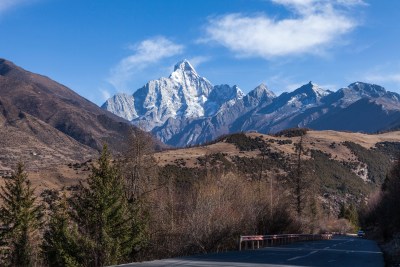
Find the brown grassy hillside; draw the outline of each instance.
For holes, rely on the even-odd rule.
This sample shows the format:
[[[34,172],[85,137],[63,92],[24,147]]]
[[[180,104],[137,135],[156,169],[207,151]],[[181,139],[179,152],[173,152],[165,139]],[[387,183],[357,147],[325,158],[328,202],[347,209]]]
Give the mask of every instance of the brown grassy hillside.
[[[373,135],[369,134],[329,131],[308,131],[302,138],[303,145],[306,152],[302,156],[303,163],[307,170],[307,174],[316,186],[323,202],[333,201],[337,212],[341,202],[348,202],[360,205],[367,199],[369,194],[381,185],[394,160],[400,152],[400,132],[391,132]],[[256,133],[230,135],[222,138],[217,142],[208,145],[160,152],[155,155],[160,166],[175,172],[184,180],[192,179],[193,174],[208,168],[216,168],[221,171],[239,173],[250,179],[275,179],[283,182],[282,178],[288,173],[295,163],[296,159],[296,146],[300,140],[300,136],[291,137],[264,135]],[[326,195],[330,199],[322,199]]]
[[[391,163],[400,151],[400,132],[392,132],[374,135],[357,133],[326,131],[309,131],[303,137],[303,143],[306,153],[302,157],[308,170],[309,175],[315,177],[322,197],[325,193],[342,195],[359,202],[367,197],[369,193],[381,184]],[[216,169],[226,173],[231,172],[240,173],[248,179],[255,179],[260,176],[278,178],[287,174],[295,159],[295,148],[300,139],[300,136],[292,137],[265,135],[254,133],[236,135],[239,137],[226,136],[214,143],[203,146],[162,151],[155,154],[155,158],[162,171],[160,175],[167,175],[171,172],[183,181],[190,181],[199,177],[209,169]],[[38,191],[48,188],[59,188],[73,184],[88,174],[85,166],[73,167],[73,163],[81,163],[97,157],[97,152],[90,148],[82,145],[71,138],[66,138],[62,133],[46,128],[46,124],[39,122],[27,115],[26,118],[16,119],[13,125],[5,125],[6,118],[0,115],[0,120],[3,124],[0,130],[3,137],[0,141],[3,153],[0,157],[0,166],[2,170],[11,170],[20,159],[26,164],[28,173],[34,185],[38,186]],[[28,135],[18,129],[22,127],[29,128],[37,135]]]
[[[360,162],[349,148],[343,145],[344,142],[352,142],[358,144],[366,149],[375,149],[377,143],[387,142],[391,142],[395,143],[400,142],[400,131],[377,134],[368,134],[332,131],[308,131],[303,139],[304,145],[308,150],[318,150],[331,155],[330,157],[336,160],[343,160],[353,162]],[[227,154],[228,156],[257,157],[261,152],[257,149],[246,151],[241,151],[236,145],[225,140],[220,140],[222,141],[208,145],[174,150],[168,150],[155,154],[160,165],[174,164],[176,160],[183,161],[189,166],[195,166],[198,158],[208,154],[223,153]],[[252,138],[259,137],[268,144],[270,144],[271,150],[292,157],[295,153],[295,148],[294,144],[298,142],[301,137],[280,137],[255,133],[249,133],[245,135]]]

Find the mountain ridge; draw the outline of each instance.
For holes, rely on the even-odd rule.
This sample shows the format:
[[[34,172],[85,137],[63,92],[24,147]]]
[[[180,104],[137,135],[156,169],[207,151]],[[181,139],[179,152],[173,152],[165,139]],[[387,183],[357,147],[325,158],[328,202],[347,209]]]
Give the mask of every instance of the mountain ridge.
[[[145,129],[152,132],[158,139],[167,144],[180,147],[188,145],[200,144],[216,138],[220,135],[245,131],[257,131],[263,133],[274,133],[286,128],[299,127],[307,127],[322,130],[347,130],[373,132],[389,129],[393,125],[400,124],[400,94],[388,91],[380,85],[358,82],[354,82],[348,86],[335,91],[326,90],[311,81],[291,92],[285,92],[277,96],[264,84],[259,85],[247,94],[243,93],[237,85],[231,86],[226,84],[213,86],[206,78],[201,77],[186,59],[176,64],[173,72],[169,77],[151,81],[132,95],[125,95],[119,99],[120,95],[110,98],[102,107],[128,119],[133,116],[124,116],[123,112],[130,109],[136,111],[137,107],[143,105],[143,99],[149,98],[165,100],[169,104],[157,106],[157,101],[151,101],[152,108],[157,109],[164,108],[164,115],[162,119],[149,113],[145,114],[136,112],[137,117],[129,121],[137,125],[145,125]],[[155,92],[146,94],[143,89],[150,84],[166,80],[173,79],[175,83],[171,88],[167,85],[161,89],[167,91],[171,94],[182,92],[182,88],[186,88],[188,83],[197,87],[183,93],[187,99],[200,95],[204,96],[203,101],[197,102],[193,106],[192,116],[180,112],[171,112],[173,106],[186,107],[187,103],[178,98],[166,98]],[[361,118],[363,113],[372,113],[370,121]],[[201,88],[201,81],[207,81],[207,93]],[[137,97],[139,91],[145,94]],[[357,117],[356,113],[362,114]],[[376,125],[371,126],[367,123]]]
[[[119,143],[122,143],[131,126],[126,120],[107,111],[100,108],[96,105],[65,86],[54,81],[47,77],[27,71],[17,66],[12,62],[2,59],[0,62],[0,97],[3,102],[9,103],[8,107],[13,107],[24,113],[31,115],[79,142],[96,150],[100,150],[104,143],[108,143],[111,149],[118,149]]]

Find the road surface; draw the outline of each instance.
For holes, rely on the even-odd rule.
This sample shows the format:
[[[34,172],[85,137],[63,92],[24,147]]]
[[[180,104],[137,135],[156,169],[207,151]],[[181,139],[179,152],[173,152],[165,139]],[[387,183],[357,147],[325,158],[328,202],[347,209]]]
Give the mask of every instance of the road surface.
[[[335,267],[339,266],[344,267],[355,267],[359,266],[366,267],[384,267],[383,255],[374,241],[353,237],[336,236],[329,240],[300,242],[284,246],[263,248],[257,250],[235,251],[225,253],[201,255],[188,257],[177,258],[147,262],[136,263],[120,265],[126,267],[135,267],[142,266],[147,267],[170,266],[179,266],[202,267],[206,266],[253,267],[265,266],[272,267],[306,266],[325,267]]]

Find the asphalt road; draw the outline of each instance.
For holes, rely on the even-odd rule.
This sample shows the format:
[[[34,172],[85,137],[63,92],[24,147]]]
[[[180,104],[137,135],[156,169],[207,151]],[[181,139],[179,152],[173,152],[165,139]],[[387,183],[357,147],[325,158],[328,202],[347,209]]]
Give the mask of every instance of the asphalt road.
[[[277,266],[281,267],[292,266],[339,267],[355,267],[359,266],[366,267],[384,267],[383,255],[375,242],[370,240],[353,237],[345,237],[339,236],[334,237],[330,240],[301,242],[283,246],[263,248],[258,250],[234,251],[225,253],[201,255],[188,257],[177,258],[121,265],[126,267],[130,266],[134,267],[141,266],[149,267],[168,266],[189,266],[194,267],[203,266],[230,266],[234,267]]]

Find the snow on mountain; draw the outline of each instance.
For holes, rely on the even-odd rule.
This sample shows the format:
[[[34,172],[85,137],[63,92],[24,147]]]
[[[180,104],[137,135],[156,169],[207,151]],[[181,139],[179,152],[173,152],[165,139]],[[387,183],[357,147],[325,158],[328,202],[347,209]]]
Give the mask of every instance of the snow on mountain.
[[[184,60],[175,65],[174,70],[168,78],[162,78],[148,82],[146,85],[136,91],[133,95],[136,109],[138,117],[131,122],[147,130],[151,130],[156,126],[161,126],[168,118],[177,118],[182,119],[195,118],[204,116],[204,106],[213,87],[211,83],[206,79],[199,76],[195,70],[187,60]]]
[[[164,143],[175,146],[183,146],[203,143],[216,138],[221,135],[242,131],[256,131],[264,133],[271,133],[292,127],[309,127],[317,129],[346,130],[373,132],[393,127],[400,123],[400,94],[389,92],[379,85],[357,82],[335,92],[324,89],[314,83],[310,82],[291,92],[285,92],[278,96],[268,89],[266,85],[261,84],[245,95],[238,86],[220,85],[213,86],[206,78],[200,76],[187,60],[183,60],[175,65],[174,70],[169,77],[150,81],[132,95],[118,94],[107,100],[102,107],[128,120],[146,130],[151,132]]]
[[[274,98],[277,96],[271,91],[268,88],[264,83],[262,83],[254,89],[248,93],[248,96],[250,96],[257,99]]]
[[[228,108],[234,104],[239,100],[243,98],[244,95],[240,88],[236,86],[231,87],[225,84],[226,85],[220,85],[214,86],[213,90],[210,94],[208,99],[204,106],[205,110],[205,116],[212,116],[224,109]]]
[[[227,85],[214,86],[205,78],[200,76],[193,67],[186,59],[174,65],[174,70],[169,77],[151,81],[138,90],[131,96],[120,94],[109,99],[102,107],[114,113],[131,121],[135,124],[148,131],[157,126],[161,126],[170,118],[181,120],[199,118],[205,116],[211,116],[218,112],[221,107],[229,102],[234,102],[243,97],[243,93],[237,86],[231,87]]]
[[[118,93],[106,101],[106,102],[100,107],[107,110],[115,114],[116,115],[126,119],[130,121],[138,117],[137,113],[135,109],[134,100],[133,96],[123,93]]]
[[[260,105],[266,105],[271,103],[276,96],[273,92],[268,89],[263,83],[256,88],[243,97],[243,95],[236,86],[232,87],[224,86],[226,91],[226,95],[229,95],[228,92],[234,93],[235,91],[237,97],[224,103],[215,114],[216,115],[189,120],[180,120],[170,119],[163,125],[159,127],[155,127],[152,132],[155,136],[165,143],[177,146],[182,146],[203,143],[207,141],[210,141],[224,134],[228,134],[232,132],[236,132],[236,130],[231,128],[232,124],[236,121],[240,121],[243,116]],[[210,100],[214,97],[210,96]]]
[[[286,92],[283,93],[278,97],[274,99],[273,103],[262,108],[257,111],[257,113],[262,114],[273,114],[268,117],[275,120],[280,118],[289,116],[293,113],[301,112],[301,111],[306,109],[320,104],[322,98],[330,94],[331,91],[320,88],[319,86],[311,82],[304,85],[290,93]]]
[[[356,82],[349,85],[348,87],[339,89],[337,92],[333,93],[325,99],[325,102],[334,106],[345,108],[354,103],[364,98],[368,98],[375,101],[388,106],[388,108],[393,109],[399,109],[400,95],[396,93],[386,91],[386,89],[379,85],[360,82]]]

